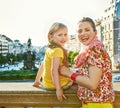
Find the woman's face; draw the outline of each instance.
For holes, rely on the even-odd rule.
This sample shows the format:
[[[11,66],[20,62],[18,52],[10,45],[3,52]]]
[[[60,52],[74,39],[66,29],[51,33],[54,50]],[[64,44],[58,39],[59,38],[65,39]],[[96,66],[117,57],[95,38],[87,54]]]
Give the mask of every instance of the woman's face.
[[[83,45],[87,45],[90,44],[94,37],[96,36],[97,32],[95,31],[94,30],[90,22],[81,22],[79,25],[78,32],[78,36],[79,40]]]

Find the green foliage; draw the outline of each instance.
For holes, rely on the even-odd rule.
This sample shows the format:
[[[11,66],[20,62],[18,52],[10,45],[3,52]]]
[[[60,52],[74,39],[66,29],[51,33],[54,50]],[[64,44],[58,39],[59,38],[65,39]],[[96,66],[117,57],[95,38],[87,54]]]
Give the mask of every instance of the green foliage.
[[[68,55],[68,60],[71,67],[74,63],[74,58],[80,53],[77,51],[78,52],[70,51]]]
[[[13,55],[13,53],[9,54],[8,54],[5,56],[1,54],[0,55],[0,65],[8,63],[12,63],[10,62],[14,63],[16,61],[22,61],[23,60],[23,56],[25,55],[21,54],[19,54],[15,55],[17,56]],[[12,61],[11,62],[11,60],[12,60]]]
[[[8,60],[5,55],[4,57],[1,53],[0,55],[0,64],[5,64]]]
[[[35,79],[36,75],[38,70],[37,69],[33,71],[29,70],[18,70],[6,71],[0,72],[0,80],[22,80],[31,79]]]

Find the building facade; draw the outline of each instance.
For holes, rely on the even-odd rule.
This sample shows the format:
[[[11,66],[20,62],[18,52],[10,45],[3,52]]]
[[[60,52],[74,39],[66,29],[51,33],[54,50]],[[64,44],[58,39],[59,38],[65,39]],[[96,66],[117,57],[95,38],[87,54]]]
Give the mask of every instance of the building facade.
[[[4,56],[8,54],[9,50],[9,43],[13,42],[12,41],[12,40],[4,35],[1,35],[0,33],[0,54],[4,55]]]
[[[81,45],[78,39],[76,34],[74,35],[70,35],[69,40],[66,46],[66,49],[69,51],[74,51],[75,52],[80,51],[81,47]]]
[[[116,64],[117,66],[120,61],[120,1],[118,0],[111,0],[109,6],[105,9],[104,13],[105,13],[102,18],[101,22],[102,30],[102,40],[104,44],[106,49],[109,54],[112,61],[113,67],[113,69],[116,69]]]

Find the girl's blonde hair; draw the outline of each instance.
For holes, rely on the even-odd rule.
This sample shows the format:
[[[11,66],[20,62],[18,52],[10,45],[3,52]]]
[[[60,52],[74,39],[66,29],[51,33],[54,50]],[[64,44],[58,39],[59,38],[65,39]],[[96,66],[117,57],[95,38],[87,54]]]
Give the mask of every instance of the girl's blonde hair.
[[[52,35],[60,29],[63,28],[67,28],[67,26],[62,23],[56,22],[54,23],[53,24],[50,28],[48,34],[48,42],[51,42],[51,35]]]
[[[68,67],[68,57],[67,50],[53,42],[51,39],[51,35],[55,35],[53,34],[58,31],[58,30],[62,28],[66,28],[67,30],[67,26],[61,23],[56,22],[56,23],[53,24],[50,28],[48,34],[48,40],[49,42],[48,47],[51,48],[57,48],[58,47],[62,49],[63,51],[64,57],[63,62],[64,66]]]

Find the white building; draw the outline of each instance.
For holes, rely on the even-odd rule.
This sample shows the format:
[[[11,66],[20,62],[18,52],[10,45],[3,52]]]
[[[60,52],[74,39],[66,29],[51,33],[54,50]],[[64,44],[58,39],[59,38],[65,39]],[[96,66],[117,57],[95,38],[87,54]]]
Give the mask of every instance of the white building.
[[[101,24],[102,28],[102,39],[106,49],[107,49],[107,51],[109,54],[112,61],[113,67],[114,70],[115,68],[115,66],[118,61],[120,61],[120,1],[118,0],[111,0],[109,6],[106,8],[104,13],[105,13],[102,18]]]
[[[12,40],[4,35],[1,35],[0,33],[0,54],[4,55],[4,56],[8,54],[9,50],[9,45],[8,44],[12,42]]]
[[[81,47],[81,45],[77,37],[77,35],[70,35],[69,40],[69,41],[66,46],[67,50],[70,51],[74,51],[75,52],[80,51]]]
[[[14,40],[13,42],[9,44],[9,53],[13,53],[13,55],[21,54],[24,53],[25,50],[24,49],[23,51],[24,47],[20,42],[19,40]]]

